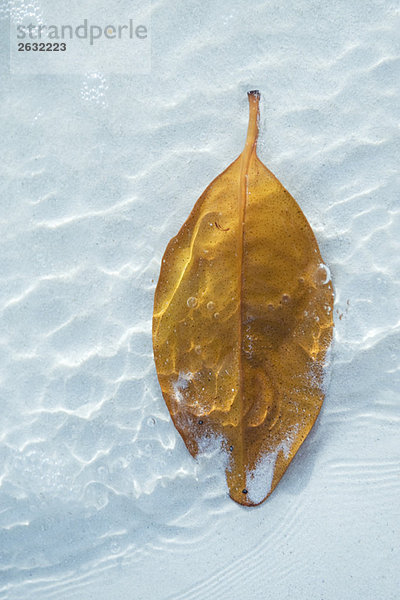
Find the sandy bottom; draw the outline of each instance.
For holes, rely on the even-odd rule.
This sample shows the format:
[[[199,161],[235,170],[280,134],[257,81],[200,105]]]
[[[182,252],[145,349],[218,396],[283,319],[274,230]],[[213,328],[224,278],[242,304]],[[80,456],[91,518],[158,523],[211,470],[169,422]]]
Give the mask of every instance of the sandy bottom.
[[[399,583],[400,406],[399,397],[399,110],[400,81],[398,43],[400,12],[390,0],[254,2],[250,5],[238,0],[207,2],[159,0],[152,8],[152,70],[150,75],[14,76],[7,72],[5,49],[1,75],[0,328],[0,597],[9,600],[193,600],[292,599],[303,600],[398,599]],[[210,452],[197,462],[191,458],[173,426],[161,396],[152,359],[151,326],[153,295],[164,247],[182,224],[202,190],[241,152],[247,124],[247,90],[257,88],[262,92],[259,156],[297,200],[312,225],[336,289],[335,332],[329,389],[320,419],[271,498],[257,509],[243,509],[228,499],[217,453]],[[4,32],[10,8],[22,3],[14,0],[0,10]]]

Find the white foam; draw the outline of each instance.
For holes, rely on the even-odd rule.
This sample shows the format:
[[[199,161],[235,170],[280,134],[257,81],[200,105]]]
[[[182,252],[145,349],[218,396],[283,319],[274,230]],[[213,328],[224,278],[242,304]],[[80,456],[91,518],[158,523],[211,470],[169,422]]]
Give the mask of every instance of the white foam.
[[[193,374],[189,373],[179,372],[178,379],[173,383],[173,387],[175,400],[180,404],[183,400],[182,390],[187,389],[189,383],[193,378]]]
[[[272,483],[275,465],[277,459],[280,452],[284,454],[285,458],[288,458],[291,447],[298,431],[298,426],[294,426],[287,435],[285,439],[280,442],[274,452],[267,453],[259,459],[254,469],[247,473],[246,480],[246,488],[248,491],[248,497],[252,502],[257,503],[261,502],[270,491]]]

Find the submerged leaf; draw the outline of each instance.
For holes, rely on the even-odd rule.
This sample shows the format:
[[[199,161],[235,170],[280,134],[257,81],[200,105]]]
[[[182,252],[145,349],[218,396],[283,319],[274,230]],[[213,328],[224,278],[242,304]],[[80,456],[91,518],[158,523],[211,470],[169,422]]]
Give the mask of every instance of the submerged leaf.
[[[261,503],[274,489],[315,422],[323,401],[323,381],[325,356],[332,337],[333,292],[328,269],[323,263],[315,237],[304,215],[295,201],[257,156],[259,92],[249,92],[249,132],[243,152],[203,193],[179,232],[169,243],[164,255],[155,297],[153,324],[153,348],[158,377],[164,398],[175,424],[191,454],[195,457],[213,439],[227,455],[226,477],[231,497],[238,503],[249,506]]]

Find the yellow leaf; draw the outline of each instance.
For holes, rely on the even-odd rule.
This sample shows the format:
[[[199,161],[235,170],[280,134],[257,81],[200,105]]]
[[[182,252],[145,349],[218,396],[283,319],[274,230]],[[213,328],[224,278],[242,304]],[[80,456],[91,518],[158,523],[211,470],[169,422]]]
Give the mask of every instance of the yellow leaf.
[[[174,422],[191,454],[195,456],[211,444],[218,444],[226,455],[226,476],[230,495],[236,502],[248,506],[259,504],[272,492],[315,422],[322,404],[325,356],[332,337],[333,290],[328,269],[324,264],[313,232],[297,203],[257,156],[259,92],[249,92],[249,124],[245,148],[238,158],[212,182],[199,199],[179,232],[169,243],[164,255],[155,296],[153,323],[153,348],[158,377],[164,398]]]

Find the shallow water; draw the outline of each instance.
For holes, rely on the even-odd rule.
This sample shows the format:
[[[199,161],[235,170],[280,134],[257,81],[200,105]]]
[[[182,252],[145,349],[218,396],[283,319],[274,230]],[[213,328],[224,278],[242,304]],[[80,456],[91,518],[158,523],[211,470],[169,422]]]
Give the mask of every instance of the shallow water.
[[[1,75],[2,113],[1,160],[0,367],[0,597],[8,600],[122,598],[162,600],[267,598],[387,599],[398,598],[400,457],[399,446],[399,236],[398,171],[400,148],[398,126],[400,10],[390,1],[252,3],[251,9],[241,1],[205,2],[161,0],[152,4],[152,69],[149,75],[10,76],[4,60]],[[211,452],[197,462],[192,459],[173,426],[161,396],[152,359],[151,324],[153,295],[163,249],[182,224],[202,190],[241,152],[247,126],[247,90],[257,88],[262,92],[259,156],[297,200],[312,225],[336,288],[335,331],[329,389],[319,421],[271,498],[257,509],[246,510],[228,499],[216,456]],[[0,12],[5,32],[9,9],[24,2],[7,1]]]

